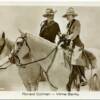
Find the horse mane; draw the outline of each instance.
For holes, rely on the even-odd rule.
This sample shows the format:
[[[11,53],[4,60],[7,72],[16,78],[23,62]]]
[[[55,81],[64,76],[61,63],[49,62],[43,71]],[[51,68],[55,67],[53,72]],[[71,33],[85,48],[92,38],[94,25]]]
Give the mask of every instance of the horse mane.
[[[27,39],[26,37],[27,43],[29,46],[31,50],[30,54],[33,60],[34,59],[36,60],[39,59],[46,57],[49,53],[50,54],[51,51],[55,49],[56,45],[56,44],[49,42],[49,41],[42,38],[38,36],[30,34],[27,34]],[[48,63],[48,65],[51,61],[50,58],[51,60],[54,54],[54,52],[48,57],[49,58],[45,60],[45,62],[44,64],[44,61],[40,62],[44,67],[44,65],[46,63]],[[24,55],[26,51],[27,54],[27,50],[23,49],[23,51],[21,50],[22,51],[20,55]]]
[[[49,41],[39,36],[31,34],[27,34],[27,38],[31,41],[29,42],[34,42],[38,43],[37,47],[38,45],[42,47],[43,46],[49,48],[53,48],[57,45],[56,44]]]

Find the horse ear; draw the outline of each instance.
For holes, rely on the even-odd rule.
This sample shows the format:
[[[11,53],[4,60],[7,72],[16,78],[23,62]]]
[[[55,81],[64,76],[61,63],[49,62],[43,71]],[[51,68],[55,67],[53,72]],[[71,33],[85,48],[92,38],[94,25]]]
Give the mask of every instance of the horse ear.
[[[2,33],[2,38],[5,38],[5,32]]]
[[[20,33],[21,37],[24,37],[25,35],[24,31],[23,33],[21,29],[18,29],[18,30]]]

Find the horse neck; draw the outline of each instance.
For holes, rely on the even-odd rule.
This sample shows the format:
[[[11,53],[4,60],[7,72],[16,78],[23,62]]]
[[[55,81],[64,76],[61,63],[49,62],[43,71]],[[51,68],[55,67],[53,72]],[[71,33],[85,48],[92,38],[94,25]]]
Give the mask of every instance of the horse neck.
[[[36,59],[42,58],[46,56],[54,49],[56,45],[40,37],[35,36],[31,36],[30,38],[29,36],[28,43],[31,49],[31,52]]]

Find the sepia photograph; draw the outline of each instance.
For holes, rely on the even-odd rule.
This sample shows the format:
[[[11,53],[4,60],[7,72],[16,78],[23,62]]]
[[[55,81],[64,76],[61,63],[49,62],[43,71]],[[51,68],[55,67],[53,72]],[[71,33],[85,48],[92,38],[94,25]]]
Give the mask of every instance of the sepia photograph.
[[[24,91],[32,93],[35,92],[75,92],[75,91],[79,93],[84,92],[100,92],[100,6],[93,5],[89,6],[89,5],[84,6],[80,5],[72,5],[68,4],[60,5],[62,4],[56,5],[46,5],[40,4],[34,5],[23,5],[0,5],[0,91],[2,92],[6,91],[10,92],[14,91],[17,92]]]

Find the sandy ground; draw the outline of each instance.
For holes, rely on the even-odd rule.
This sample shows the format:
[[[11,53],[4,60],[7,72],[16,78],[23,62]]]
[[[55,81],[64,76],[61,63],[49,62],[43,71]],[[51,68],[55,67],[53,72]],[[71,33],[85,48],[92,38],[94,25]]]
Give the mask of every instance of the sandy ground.
[[[0,70],[0,91],[24,91],[25,89],[25,88],[21,79],[18,73],[18,69],[14,64],[12,67],[11,65],[8,69],[4,70]],[[38,91],[52,91],[53,89],[53,87],[52,89],[47,81],[43,82],[39,82],[39,83]],[[87,86],[82,86],[81,89],[81,91],[88,91],[89,89],[89,87]],[[63,88],[58,91],[67,91]],[[74,88],[73,91],[75,90]]]

